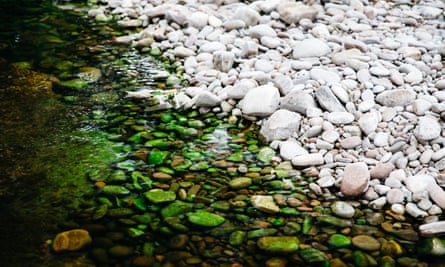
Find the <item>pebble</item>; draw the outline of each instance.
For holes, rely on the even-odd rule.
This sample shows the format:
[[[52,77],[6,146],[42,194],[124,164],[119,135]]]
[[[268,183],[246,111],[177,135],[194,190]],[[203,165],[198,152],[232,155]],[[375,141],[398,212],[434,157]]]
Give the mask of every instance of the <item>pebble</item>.
[[[369,183],[370,175],[368,167],[365,163],[360,162],[356,163],[348,164],[344,170],[340,188],[342,195],[350,197],[357,196],[365,192],[368,187]]]
[[[353,206],[346,202],[342,201],[335,201],[331,206],[332,212],[336,215],[343,218],[351,218],[354,216],[355,210]]]

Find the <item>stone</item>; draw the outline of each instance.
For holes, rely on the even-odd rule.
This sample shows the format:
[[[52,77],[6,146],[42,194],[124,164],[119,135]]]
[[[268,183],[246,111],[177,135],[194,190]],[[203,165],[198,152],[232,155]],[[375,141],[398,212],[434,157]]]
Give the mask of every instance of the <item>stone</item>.
[[[395,188],[391,189],[386,193],[387,202],[390,204],[403,203],[404,201],[404,194],[402,190]]]
[[[119,245],[114,245],[108,249],[108,252],[111,257],[123,259],[128,257],[132,255],[134,251],[134,248],[129,246]]]
[[[357,235],[352,238],[352,244],[360,249],[368,251],[375,251],[380,249],[381,245],[379,241],[373,237],[369,235]]]
[[[341,80],[340,76],[337,71],[321,68],[312,68],[310,71],[310,75],[312,79],[319,81],[323,81],[327,84],[339,83]]]
[[[377,112],[369,112],[364,114],[358,119],[358,123],[361,129],[365,135],[368,135],[375,131],[381,118],[380,119],[380,114]]]
[[[215,68],[223,72],[227,72],[232,68],[234,61],[234,56],[233,52],[221,51],[216,51],[213,55],[213,64]]]
[[[343,247],[347,247],[351,245],[351,241],[350,238],[342,234],[334,234],[330,236],[327,242],[330,245],[337,248]]]
[[[286,139],[292,136],[298,132],[300,125],[301,116],[297,113],[285,109],[281,109],[274,112],[264,123],[261,128],[260,132],[265,138],[268,143],[274,140],[279,140]]]
[[[225,218],[221,216],[214,213],[209,212],[202,210],[197,210],[194,212],[187,213],[188,221],[194,224],[201,226],[210,227],[214,227],[219,225],[225,222]]]
[[[414,133],[416,137],[419,141],[427,141],[435,139],[440,136],[441,132],[441,126],[438,121],[434,118],[429,116],[423,116],[418,119],[418,122],[416,127],[414,131]]]
[[[297,167],[304,167],[318,165],[322,165],[324,162],[323,156],[319,153],[311,153],[309,154],[308,154],[297,156],[296,157],[292,159],[292,164]]]
[[[240,20],[244,22],[245,24],[246,25],[251,26],[255,25],[259,22],[261,17],[259,13],[253,9],[247,6],[241,6],[235,10],[235,12],[232,18],[236,20]]]
[[[433,202],[440,207],[440,208],[445,209],[445,192],[440,186],[435,183],[434,184],[430,184],[427,189],[430,197]]]
[[[314,108],[317,107],[316,103],[313,97],[308,93],[301,90],[291,90],[291,91],[282,98],[281,97],[280,103],[280,107],[288,110],[298,112],[304,115],[306,115],[306,110],[310,107]]]
[[[273,196],[257,195],[255,195],[251,197],[251,202],[254,207],[261,211],[268,213],[278,213],[280,209],[273,199]]]
[[[422,236],[432,236],[445,233],[445,221],[440,221],[436,222],[426,223],[419,226],[419,231]]]
[[[156,204],[170,202],[174,201],[176,198],[176,193],[172,191],[154,190],[156,191],[149,191],[144,194],[147,199],[151,202]]]
[[[190,24],[190,26],[200,29],[204,28],[208,23],[209,15],[203,12],[199,11],[197,12],[195,12],[188,17],[188,20]]]
[[[324,56],[331,52],[331,50],[324,40],[314,38],[310,38],[308,39],[304,39],[306,40],[296,42],[293,46],[293,57],[294,59],[298,59],[312,57],[319,57]]]
[[[239,104],[241,108],[243,113],[247,115],[260,116],[266,116],[270,115],[278,109],[280,97],[279,90],[274,86],[270,84],[266,84],[249,90]]]
[[[55,252],[70,251],[76,251],[80,250],[92,242],[92,239],[88,231],[81,229],[74,229],[68,231],[62,232],[57,234],[53,241],[52,245]]]
[[[291,236],[266,236],[258,239],[257,244],[260,249],[266,252],[270,253],[287,254],[292,253],[298,250],[299,248],[299,240],[297,237]]]
[[[276,38],[277,34],[274,29],[270,26],[266,24],[262,24],[251,27],[249,30],[249,35],[253,38],[261,39],[263,37],[267,37]]]
[[[426,191],[429,186],[436,183],[435,178],[430,175],[426,174],[418,174],[420,175],[411,176],[407,177],[404,181],[405,184],[408,190],[409,190],[413,193],[416,193]]]
[[[315,95],[317,100],[321,107],[330,112],[346,112],[345,108],[344,107],[340,102],[338,99],[329,88],[325,86],[321,86],[316,90]]]
[[[376,102],[380,103],[381,105],[389,107],[404,106],[410,104],[414,101],[416,97],[416,93],[414,91],[407,89],[393,89],[395,90],[384,91],[380,93],[376,96]]]
[[[252,179],[247,177],[238,177],[233,179],[229,182],[229,186],[234,189],[240,189],[248,187],[252,184]]]
[[[312,6],[305,5],[299,2],[287,2],[287,1],[282,3],[277,6],[277,10],[280,16],[280,19],[289,24],[297,24],[301,20],[304,18],[310,19],[311,20],[315,18],[315,17],[318,13],[317,9]]]
[[[340,189],[342,194],[347,197],[355,197],[360,195],[366,191],[368,187],[370,178],[370,173],[366,164],[362,162],[358,162],[347,165],[344,171],[343,176],[341,181],[341,185]]]
[[[297,141],[293,140],[289,140],[281,142],[280,142],[279,146],[280,156],[285,160],[291,160],[296,157],[301,155],[308,154],[308,153]]]
[[[341,140],[340,142],[340,146],[345,149],[351,149],[361,145],[362,143],[362,139],[358,136],[352,136]]]
[[[384,163],[378,162],[375,167],[372,168],[370,172],[371,178],[378,179],[380,179],[387,178],[389,175],[395,168],[394,164],[389,162],[388,163]]]
[[[345,218],[352,218],[354,215],[355,211],[354,207],[350,204],[346,202],[342,201],[335,201],[335,202],[331,204],[331,209],[334,214],[340,217]]]
[[[349,124],[353,122],[354,120],[354,115],[348,112],[330,112],[327,116],[327,120],[333,124]]]

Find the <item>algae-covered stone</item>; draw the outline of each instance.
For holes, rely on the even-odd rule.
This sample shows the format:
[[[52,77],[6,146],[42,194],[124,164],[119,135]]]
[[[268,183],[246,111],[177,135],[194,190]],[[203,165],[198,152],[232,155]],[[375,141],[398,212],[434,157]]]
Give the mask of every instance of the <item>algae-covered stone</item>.
[[[386,242],[381,246],[380,251],[382,255],[395,256],[397,256],[403,254],[403,250],[400,244],[393,240],[388,240],[390,241]]]
[[[307,249],[302,249],[299,254],[301,258],[303,258],[305,262],[309,264],[311,266],[315,266],[328,267],[329,265],[329,260],[325,253],[322,252],[314,248],[305,248]]]
[[[130,193],[130,192],[126,187],[117,185],[106,185],[102,187],[101,186],[101,191],[106,194],[111,195],[125,195]]]
[[[259,210],[269,213],[278,213],[280,210],[278,206],[275,202],[272,196],[255,195],[251,197],[251,201],[253,206]]]
[[[346,247],[350,246],[351,242],[351,241],[347,236],[340,234],[334,234],[330,236],[328,240],[328,244],[332,246],[337,248],[342,247]]]
[[[267,164],[271,162],[272,159],[275,155],[275,150],[269,147],[262,147],[257,155],[257,159],[262,162]]]
[[[163,218],[175,217],[188,212],[192,210],[193,206],[193,204],[184,202],[177,200],[173,202],[172,202],[162,209],[161,210],[161,214]]]
[[[258,238],[257,244],[260,249],[265,251],[269,253],[282,253],[284,254],[296,252],[299,248],[299,240],[297,237],[291,236],[266,236],[259,239]]]
[[[169,152],[167,151],[156,150],[152,150],[149,155],[148,158],[148,163],[150,164],[157,165],[161,165],[167,158],[169,154]]]
[[[88,81],[85,80],[80,78],[77,78],[75,79],[64,81],[59,82],[58,85],[64,87],[73,88],[79,90],[81,90],[87,88],[89,85]]]
[[[320,215],[322,216],[318,216],[317,219],[320,223],[321,222],[335,226],[345,228],[343,227],[348,227],[352,226],[352,222],[348,220],[336,218],[336,217],[328,215]]]
[[[176,198],[176,193],[172,191],[165,191],[157,190],[155,191],[149,191],[144,194],[147,199],[152,202],[156,204],[174,201]]]
[[[227,158],[228,161],[238,162],[242,162],[243,160],[243,156],[242,152],[237,152],[233,153],[229,156]]]
[[[366,267],[370,266],[369,263],[368,257],[367,256],[364,252],[360,251],[354,251],[352,255],[353,260],[354,264],[354,266],[361,267]]]
[[[223,223],[225,220],[223,217],[216,214],[201,210],[197,210],[197,211],[190,213],[187,214],[189,222],[202,226],[212,227],[217,226]]]
[[[53,247],[54,251],[58,252],[65,251],[77,251],[81,249],[85,246],[91,243],[92,239],[88,231],[81,229],[74,229],[57,234],[53,241]]]
[[[239,189],[249,187],[252,183],[252,179],[247,177],[240,177],[233,179],[229,182],[229,186],[234,189]]]
[[[445,240],[443,240],[437,237],[431,237],[433,238],[428,238],[424,239],[418,247],[418,249],[419,253],[423,255],[434,256],[445,256]]]
[[[238,230],[239,231],[235,231],[230,234],[229,241],[230,245],[235,246],[240,246],[244,241],[247,235],[248,234],[244,231]]]

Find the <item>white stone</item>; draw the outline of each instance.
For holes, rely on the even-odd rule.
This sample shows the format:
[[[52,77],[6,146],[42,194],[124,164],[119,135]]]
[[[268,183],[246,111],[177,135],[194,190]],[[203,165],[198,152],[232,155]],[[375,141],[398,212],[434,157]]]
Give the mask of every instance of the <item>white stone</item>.
[[[349,124],[353,122],[354,120],[354,115],[350,113],[346,112],[330,112],[327,116],[327,120],[332,123],[335,124]]]
[[[418,140],[423,141],[427,141],[432,140],[440,136],[441,132],[441,127],[439,123],[435,118],[428,116],[424,116],[419,118],[417,126],[414,131],[414,133]]]
[[[296,59],[304,58],[309,57],[320,57],[328,54],[331,50],[327,44],[323,40],[315,38],[310,38],[302,41],[296,42],[293,46],[293,57]]]
[[[418,174],[420,175],[411,176],[407,177],[404,181],[405,185],[406,185],[407,189],[414,193],[426,191],[430,184],[434,184],[436,183],[434,178],[430,175],[426,174]]]
[[[359,119],[358,122],[361,130],[367,135],[368,135],[376,130],[377,127],[380,120],[380,114],[374,111],[375,112],[370,112],[362,115]]]
[[[285,160],[291,160],[296,157],[301,155],[308,154],[308,153],[297,141],[293,140],[289,140],[281,142],[280,142],[279,146],[280,156]]]
[[[413,217],[416,218],[422,218],[428,216],[428,213],[420,209],[415,205],[417,204],[412,203],[408,203],[405,205],[406,213],[407,213]]]
[[[247,115],[260,116],[267,116],[272,114],[278,108],[280,95],[279,94],[279,90],[271,84],[266,84],[249,90],[239,104],[243,113]]]
[[[260,132],[265,138],[268,143],[274,140],[279,140],[286,139],[293,136],[299,130],[301,117],[299,114],[285,109],[281,109],[274,112],[264,123],[261,128]]]
[[[273,198],[273,196],[265,195],[255,195],[251,197],[251,202],[254,207],[261,211],[268,213],[277,213],[279,212],[279,208],[277,204],[275,202]]]
[[[389,107],[402,106],[404,106],[411,103],[415,100],[417,94],[413,91],[408,89],[393,89],[395,90],[385,91],[381,93],[376,96],[376,101],[382,105]]]
[[[342,194],[347,197],[357,197],[363,193],[367,190],[370,178],[370,174],[368,168],[366,164],[362,162],[356,162],[358,163],[353,163],[346,166],[344,170],[340,189]]]
[[[296,2],[286,1],[278,5],[277,10],[280,16],[280,19],[289,24],[297,24],[301,19],[306,18],[310,19],[312,20],[318,13],[317,9],[315,7],[302,4],[301,2]]]
[[[304,115],[308,115],[307,114],[306,112],[308,108],[316,108],[317,106],[313,97],[309,94],[308,93],[301,90],[291,90],[288,94],[281,98],[280,103],[281,108],[284,108],[289,110],[298,112]]]
[[[301,155],[296,157],[292,159],[292,164],[297,167],[304,167],[318,165],[322,165],[324,162],[323,156],[321,154],[317,153],[309,153],[311,154]]]
[[[354,215],[355,211],[354,207],[350,204],[346,202],[342,201],[336,201],[331,204],[331,209],[334,214],[340,217],[345,218],[352,218]]]

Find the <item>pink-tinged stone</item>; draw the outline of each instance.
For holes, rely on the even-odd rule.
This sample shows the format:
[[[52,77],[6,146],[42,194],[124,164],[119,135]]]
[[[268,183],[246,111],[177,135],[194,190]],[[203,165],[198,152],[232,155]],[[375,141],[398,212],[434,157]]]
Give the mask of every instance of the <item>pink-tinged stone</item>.
[[[347,165],[344,171],[340,189],[343,195],[347,197],[352,197],[359,196],[367,190],[370,178],[370,173],[366,164],[362,162],[354,163]]]

